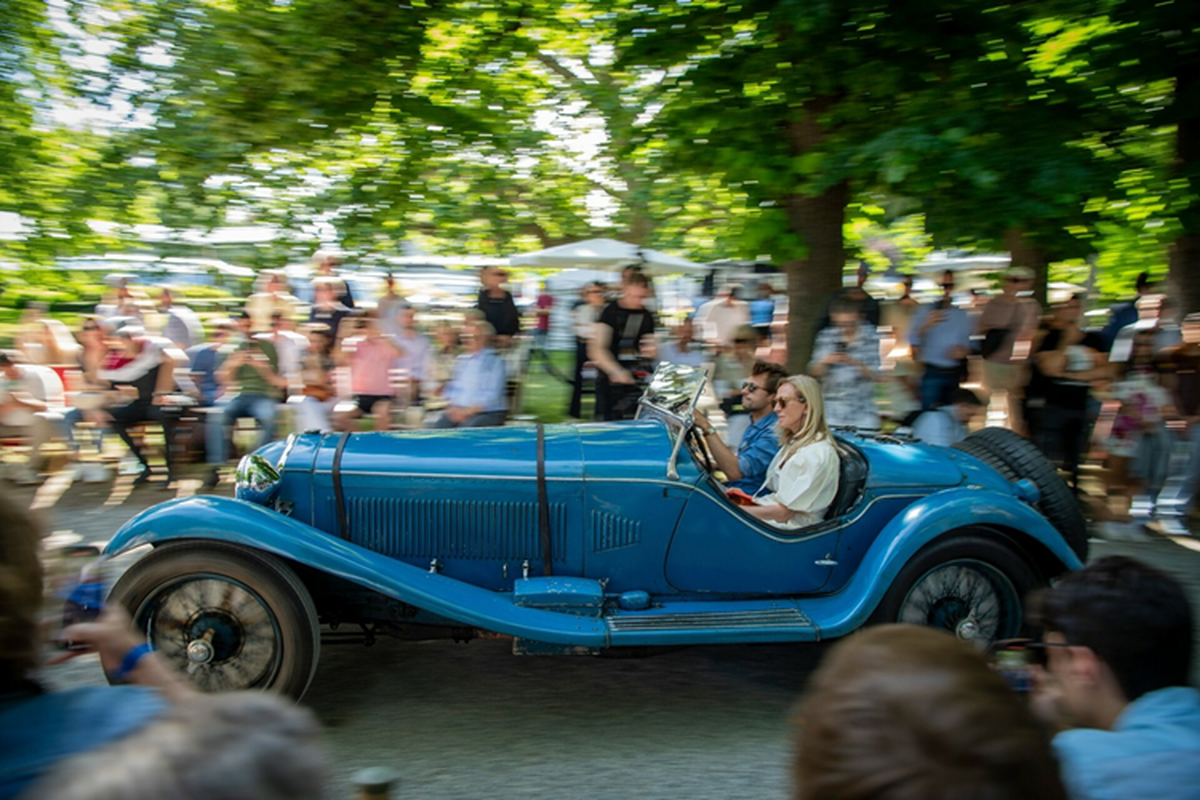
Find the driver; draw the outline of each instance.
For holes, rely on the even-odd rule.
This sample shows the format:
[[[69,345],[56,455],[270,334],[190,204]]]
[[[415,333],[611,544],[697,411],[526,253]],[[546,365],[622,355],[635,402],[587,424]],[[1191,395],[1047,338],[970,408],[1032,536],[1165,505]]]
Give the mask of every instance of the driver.
[[[707,417],[698,411],[694,411],[694,421],[709,447],[717,466],[725,475],[729,489],[739,489],[750,495],[757,494],[766,478],[768,466],[778,451],[780,446],[776,433],[777,417],[773,409],[777,387],[788,377],[785,369],[777,364],[759,360],[752,365],[750,379],[741,385],[742,408],[748,413],[751,421],[738,444],[736,453],[718,436]]]
[[[744,508],[748,513],[779,528],[790,529],[805,527],[820,522],[835,497],[839,478],[839,457],[825,419],[823,395],[816,379],[806,375],[794,375],[784,380],[777,388],[774,406],[777,414],[781,448],[769,465],[765,482],[759,494],[754,497],[755,505]]]

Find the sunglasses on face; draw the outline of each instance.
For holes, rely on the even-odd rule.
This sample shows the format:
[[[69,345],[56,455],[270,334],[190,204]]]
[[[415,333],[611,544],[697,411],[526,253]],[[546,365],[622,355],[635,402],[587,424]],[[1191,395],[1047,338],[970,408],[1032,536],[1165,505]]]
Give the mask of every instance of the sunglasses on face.
[[[794,402],[805,404],[807,403],[807,398],[800,396],[794,397],[777,397],[774,404],[777,408],[785,409],[790,404]]]
[[[766,391],[764,387],[760,386],[752,381],[744,381],[741,387],[742,391],[749,393],[752,393],[761,390]]]

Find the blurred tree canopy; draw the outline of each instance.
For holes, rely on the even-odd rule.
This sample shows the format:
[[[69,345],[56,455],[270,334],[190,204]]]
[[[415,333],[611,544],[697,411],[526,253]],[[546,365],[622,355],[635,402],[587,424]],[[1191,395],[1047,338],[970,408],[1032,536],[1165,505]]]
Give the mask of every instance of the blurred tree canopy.
[[[336,240],[353,252],[388,254],[409,240],[433,251],[503,254],[602,234],[683,252],[696,259],[766,257],[788,266],[793,367],[806,362],[815,319],[852,258],[880,268],[907,268],[932,246],[1009,251],[1046,281],[1055,265],[1092,264],[1096,287],[1111,297],[1127,293],[1138,270],[1173,279],[1187,311],[1200,309],[1200,102],[1197,16],[1189,3],[1067,0],[1009,5],[959,0],[809,2],[805,0],[579,0],[338,0],[0,0],[0,212],[19,215],[26,235],[0,239],[0,254],[26,262],[121,245],[136,224],[181,231],[233,225],[275,225],[298,241]],[[883,254],[871,248],[891,226],[915,244]]]

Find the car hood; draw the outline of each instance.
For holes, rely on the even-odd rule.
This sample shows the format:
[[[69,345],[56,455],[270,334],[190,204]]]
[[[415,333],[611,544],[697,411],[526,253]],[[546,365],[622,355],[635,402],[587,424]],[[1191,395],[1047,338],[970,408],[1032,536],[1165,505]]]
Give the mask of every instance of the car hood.
[[[532,478],[537,476],[537,426],[513,426],[509,427],[451,430],[428,430],[351,434],[341,451],[340,468],[343,474],[390,476]],[[664,478],[672,444],[666,427],[660,422],[625,422],[570,425],[544,425],[546,474],[551,479],[588,478]],[[283,465],[287,473],[331,471],[342,434],[305,434],[295,439]],[[278,463],[284,454],[286,443],[275,442],[257,451],[271,463]]]

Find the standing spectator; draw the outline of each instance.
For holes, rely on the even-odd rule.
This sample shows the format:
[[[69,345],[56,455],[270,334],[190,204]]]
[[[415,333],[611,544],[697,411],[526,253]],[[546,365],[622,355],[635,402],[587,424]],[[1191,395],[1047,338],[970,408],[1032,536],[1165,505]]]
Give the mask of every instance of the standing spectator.
[[[126,401],[107,408],[111,429],[115,430],[142,467],[132,484],[138,486],[148,481],[152,474],[150,465],[138,444],[130,435],[130,429],[143,423],[153,421],[161,424],[167,445],[164,450],[167,469],[166,487],[174,480],[171,457],[175,417],[164,413],[165,387],[173,384],[171,377],[173,362],[155,342],[143,336],[144,331],[135,325],[126,325],[115,332],[112,349],[98,373],[99,379],[106,381],[121,392]]]
[[[772,286],[766,281],[762,281],[756,288],[757,297],[749,303],[750,323],[755,329],[760,339],[765,339],[769,344],[772,339],[772,325],[774,318],[776,305],[773,296]]]
[[[875,397],[875,386],[881,367],[879,338],[874,326],[862,320],[859,306],[852,301],[842,299],[832,304],[830,311],[831,325],[818,333],[808,373],[821,381],[826,407],[826,421],[831,426],[849,426],[866,429],[879,429],[880,419]]]
[[[1109,363],[1125,363],[1131,358],[1133,351],[1133,341],[1140,333],[1148,331],[1153,335],[1153,347],[1155,352],[1176,346],[1180,343],[1181,331],[1169,314],[1173,308],[1173,301],[1165,294],[1147,293],[1140,296],[1135,303],[1139,318],[1134,322],[1120,329],[1113,340],[1109,354]]]
[[[440,395],[452,376],[459,353],[459,333],[449,321],[444,320],[435,325],[433,346],[430,351],[427,365],[426,384],[423,391],[426,396]]]
[[[1040,650],[1047,663],[1039,684],[1033,705],[1062,730],[1053,740],[1068,790],[1073,800],[1099,800],[1103,798],[1194,798],[1200,783],[1200,692],[1188,686],[1193,647],[1192,613],[1185,591],[1167,574],[1124,556],[1108,556],[1066,575],[1031,601],[1033,622],[1043,631]]]
[[[990,300],[984,308],[979,323],[979,331],[983,336],[981,351],[984,371],[984,384],[991,398],[1002,393],[1005,399],[1009,428],[1024,435],[1026,430],[1022,413],[1023,389],[1027,379],[1027,363],[1041,310],[1035,299],[1018,295],[1031,289],[1034,276],[1033,271],[1025,267],[1014,267],[1006,273],[1002,294]]]
[[[971,330],[969,317],[965,311],[953,305],[952,296],[955,285],[954,272],[946,270],[942,277],[943,295],[937,302],[920,307],[913,320],[910,335],[914,361],[922,365],[921,392],[921,410],[929,410],[947,404],[950,395],[960,384],[969,350]]]
[[[228,459],[232,429],[238,418],[249,417],[255,419],[260,427],[258,447],[270,442],[273,436],[274,424],[282,392],[287,389],[287,380],[279,374],[279,360],[275,346],[270,340],[251,337],[251,318],[244,311],[237,319],[241,338],[235,349],[225,358],[216,377],[225,391],[206,421],[206,438],[207,460],[212,467],[204,482],[205,488],[214,488],[219,481],[219,469]]]
[[[653,313],[646,309],[645,302],[649,292],[649,283],[644,274],[633,272],[621,297],[603,308],[588,347],[589,358],[598,368],[596,383],[596,419],[601,420],[615,420],[631,418],[636,410],[636,400],[641,391],[634,373],[642,369],[647,359],[653,357],[656,324]]]
[[[341,264],[341,259],[331,250],[319,249],[313,255],[313,263],[315,275],[326,280],[339,289],[335,298],[337,302],[348,309],[354,309],[356,305],[349,283],[336,276],[335,271]]]
[[[544,352],[546,347],[550,326],[552,309],[554,304],[554,297],[548,290],[546,282],[541,281],[539,293],[536,299],[535,310],[536,317],[533,335],[534,347],[538,350]]]
[[[662,362],[697,367],[702,367],[707,356],[694,340],[694,326],[691,318],[685,318],[673,329],[670,339],[659,348],[659,361]]]
[[[488,427],[504,425],[507,409],[507,378],[503,360],[492,347],[494,331],[490,323],[483,320],[468,319],[465,326],[463,338],[467,350],[457,359],[453,375],[441,394],[449,404],[430,427],[437,428]]]
[[[843,639],[832,647],[811,679],[809,692],[796,712],[795,800],[961,800],[968,797],[995,800],[1067,800],[1048,734],[977,649],[942,631],[911,625],[881,625]]]
[[[1035,349],[1034,374],[1028,390],[1044,403],[1033,423],[1033,439],[1048,457],[1061,464],[1072,475],[1072,484],[1077,490],[1079,465],[1088,427],[1087,410],[1091,384],[1109,378],[1104,338],[1098,333],[1084,331],[1078,323],[1082,313],[1082,295],[1077,295],[1056,307],[1051,327]]]
[[[873,326],[878,327],[881,321],[881,310],[879,302],[865,290],[865,284],[869,276],[869,266],[864,262],[860,262],[856,275],[856,285],[852,287],[844,287],[834,292],[827,301],[826,309],[818,323],[816,330],[820,331],[830,326],[830,310],[834,303],[840,300],[849,300],[858,304],[860,312],[866,321]]]
[[[300,301],[289,292],[286,281],[280,272],[268,271],[261,274],[259,281],[261,289],[246,300],[245,309],[250,315],[252,323],[251,328],[254,332],[264,332],[270,330],[271,319],[277,314],[289,324],[297,318]]]
[[[421,394],[421,387],[428,378],[432,347],[428,339],[418,330],[415,309],[409,305],[400,311],[400,331],[393,339],[404,352],[394,363],[394,367],[403,371],[403,375],[409,382],[407,396],[402,399],[405,404],[419,402]]]
[[[1151,284],[1148,272],[1144,271],[1138,274],[1135,283],[1136,297],[1132,300],[1118,304],[1112,307],[1109,320],[1101,334],[1106,345],[1105,353],[1110,351],[1120,331],[1127,326],[1136,323],[1139,318],[1137,303],[1138,299],[1150,293]]]
[[[1182,457],[1172,460],[1173,468],[1166,485],[1157,500],[1157,511],[1160,521],[1168,533],[1188,533],[1183,520],[1193,510],[1197,489],[1200,484],[1200,312],[1185,316],[1182,327],[1182,344],[1163,353],[1160,362],[1166,386],[1171,391],[1175,410],[1181,419],[1183,440],[1178,446]]]
[[[744,325],[734,334],[732,349],[718,354],[713,366],[712,376],[713,390],[727,421],[726,440],[730,447],[737,447],[750,419],[741,404],[742,398],[741,385],[751,378],[753,367],[757,360],[756,355],[757,336],[752,326]]]
[[[336,366],[333,357],[333,344],[332,334],[327,327],[321,324],[305,325],[304,331],[309,339],[309,345],[303,358],[301,373],[301,398],[296,404],[296,427],[302,431],[316,430],[324,432],[331,429],[330,414],[337,402],[337,395],[333,385],[333,371]]]
[[[750,324],[750,310],[748,304],[737,298],[737,292],[741,287],[737,284],[725,284],[718,292],[715,298],[705,303],[698,308],[694,316],[693,321],[700,334],[701,341],[721,347],[729,346],[738,330],[742,327]]]
[[[583,371],[588,360],[588,344],[594,334],[594,327],[605,306],[603,287],[595,283],[590,283],[583,288],[582,296],[583,302],[576,306],[572,312],[575,337],[575,358],[572,393],[567,415],[577,420],[582,418]]]
[[[969,425],[983,411],[983,404],[975,393],[967,389],[959,388],[952,392],[949,403],[944,406],[921,413],[914,422],[912,428],[912,436],[930,444],[948,447],[966,438],[970,431]]]
[[[345,361],[350,366],[351,386],[354,397],[354,407],[341,414],[336,422],[338,430],[350,430],[352,421],[364,415],[372,417],[375,431],[389,430],[394,389],[391,382],[391,368],[394,361],[405,354],[394,338],[381,333],[376,316],[368,315],[353,320],[354,330],[352,337],[345,339],[340,346]]]
[[[718,468],[725,473],[728,488],[741,490],[749,495],[757,494],[766,478],[767,469],[780,448],[776,427],[779,420],[774,410],[775,394],[780,383],[788,378],[787,373],[783,366],[758,360],[753,366],[750,380],[742,385],[742,406],[749,414],[751,422],[742,436],[735,453],[719,436],[707,418],[698,411],[694,411],[694,421],[709,447]]]
[[[165,318],[161,327],[162,335],[180,348],[185,350],[204,341],[203,326],[197,314],[188,306],[176,303],[173,291],[165,286],[159,294],[157,309]]]
[[[495,346],[499,349],[506,349],[513,338],[520,330],[520,318],[512,294],[502,286],[508,277],[506,271],[499,267],[486,267],[481,270],[480,276],[482,287],[479,293],[476,306],[483,314],[486,321],[490,323],[495,332]]]
[[[385,294],[379,300],[376,307],[378,322],[381,331],[384,335],[399,336],[403,328],[402,315],[405,309],[409,307],[408,303],[398,292],[393,274],[389,272],[385,279]]]
[[[314,298],[309,317],[309,324],[322,324],[329,328],[336,343],[343,338],[342,322],[353,309],[341,302],[338,295],[344,285],[338,278],[328,277],[319,277],[313,281]]]
[[[1166,426],[1166,419],[1174,416],[1170,395],[1160,382],[1154,356],[1154,332],[1148,330],[1140,332],[1134,341],[1133,354],[1128,363],[1113,365],[1120,377],[1111,387],[1111,394],[1121,405],[1115,419],[1108,446],[1110,461],[1109,499],[1120,492],[1123,501],[1121,515],[1125,521],[1130,521],[1129,511],[1134,510],[1141,516],[1152,513],[1153,501],[1164,487],[1170,456],[1171,441]],[[1146,494],[1133,506],[1143,490]]]

